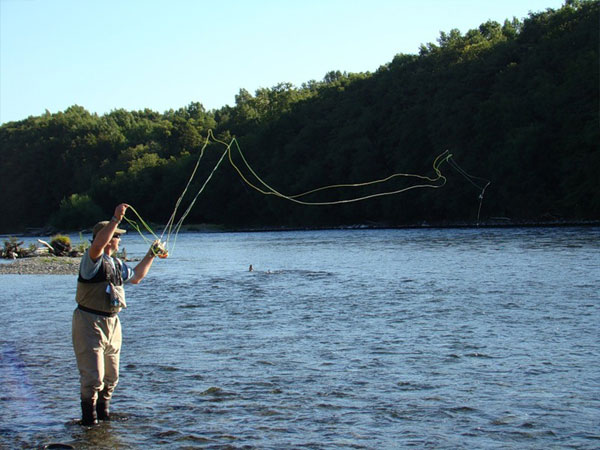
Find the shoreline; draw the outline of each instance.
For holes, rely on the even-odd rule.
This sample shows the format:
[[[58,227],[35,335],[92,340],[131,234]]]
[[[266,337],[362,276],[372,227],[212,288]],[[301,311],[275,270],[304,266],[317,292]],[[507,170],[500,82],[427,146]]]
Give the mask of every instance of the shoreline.
[[[396,225],[381,223],[369,223],[349,225],[299,226],[228,227],[223,225],[208,224],[207,223],[182,225],[180,233],[241,233],[308,231],[345,230],[418,229],[466,229],[489,228],[549,228],[572,227],[600,227],[600,220],[571,220],[529,221],[516,221],[506,218],[495,218],[495,220],[482,221],[478,223],[470,222],[439,222],[431,223],[424,221],[419,223]],[[5,232],[0,233],[0,237],[17,237],[48,236],[60,233],[63,234],[90,233],[91,229],[75,230],[59,230],[47,228],[26,228],[25,230],[13,233]],[[165,225],[152,224],[153,228],[157,233],[165,229]]]
[[[81,257],[60,257],[48,255],[37,255],[17,259],[7,262],[0,262],[0,275],[10,274],[25,275],[77,275],[78,273]]]
[[[580,227],[600,227],[600,220],[589,220],[591,221],[556,222],[558,221],[548,222],[482,222],[478,224],[472,223],[428,223],[425,221],[419,224],[392,225],[378,224],[362,224],[338,226],[308,227],[284,227],[245,228],[225,229],[217,231],[209,228],[203,229],[202,226],[189,225],[188,228],[182,227],[181,232],[214,232],[233,233],[246,232],[250,233],[257,232],[276,232],[299,231],[353,230],[374,230],[443,229],[483,229],[504,228],[508,229],[513,228],[557,228]]]

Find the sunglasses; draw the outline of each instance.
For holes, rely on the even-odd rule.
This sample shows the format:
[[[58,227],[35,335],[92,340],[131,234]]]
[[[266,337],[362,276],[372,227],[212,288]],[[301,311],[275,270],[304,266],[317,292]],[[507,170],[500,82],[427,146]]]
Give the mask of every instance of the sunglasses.
[[[112,239],[115,239],[120,240],[121,238],[121,236],[119,235],[114,235],[113,234]]]

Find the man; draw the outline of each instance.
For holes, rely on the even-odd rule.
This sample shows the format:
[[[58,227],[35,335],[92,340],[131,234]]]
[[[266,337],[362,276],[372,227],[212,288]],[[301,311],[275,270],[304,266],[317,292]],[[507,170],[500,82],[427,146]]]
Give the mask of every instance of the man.
[[[82,425],[96,425],[98,420],[110,420],[109,403],[119,378],[119,360],[121,344],[121,326],[117,313],[126,306],[123,285],[127,283],[138,284],[147,274],[152,264],[156,253],[153,249],[155,243],[141,261],[132,269],[113,255],[118,251],[121,235],[127,231],[117,228],[129,206],[124,203],[117,206],[111,220],[99,222],[94,226],[92,244],[86,251],[81,260],[77,285],[76,300],[78,305],[73,314],[72,329],[73,345],[80,375],[81,393]]]

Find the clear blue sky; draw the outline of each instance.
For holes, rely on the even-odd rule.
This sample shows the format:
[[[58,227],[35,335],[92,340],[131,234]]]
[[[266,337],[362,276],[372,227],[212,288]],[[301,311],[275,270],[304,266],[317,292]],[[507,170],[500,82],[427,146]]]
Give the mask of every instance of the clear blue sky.
[[[242,87],[253,94],[259,87],[271,87],[281,82],[289,82],[297,86],[309,80],[322,80],[327,71],[372,72],[399,53],[416,54],[421,44],[436,42],[440,32],[458,28],[462,34],[488,20],[502,22],[507,18],[526,18],[528,13],[560,8],[565,0],[199,0],[0,0],[0,123],[41,115],[47,110],[54,114],[76,103],[100,115],[119,108],[134,110],[148,108],[160,112],[185,106],[194,101],[201,102],[207,110],[235,104],[234,97]]]

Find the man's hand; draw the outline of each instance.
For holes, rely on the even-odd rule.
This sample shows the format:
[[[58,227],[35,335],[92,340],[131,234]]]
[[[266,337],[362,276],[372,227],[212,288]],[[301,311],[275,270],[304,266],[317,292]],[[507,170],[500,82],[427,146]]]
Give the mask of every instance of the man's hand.
[[[123,218],[125,215],[127,208],[131,205],[129,205],[125,203],[121,203],[115,208],[114,215],[118,222],[121,222]]]
[[[153,243],[150,248],[149,253],[153,256],[157,256],[160,258],[167,258],[168,254],[168,252],[161,241],[157,239]]]

